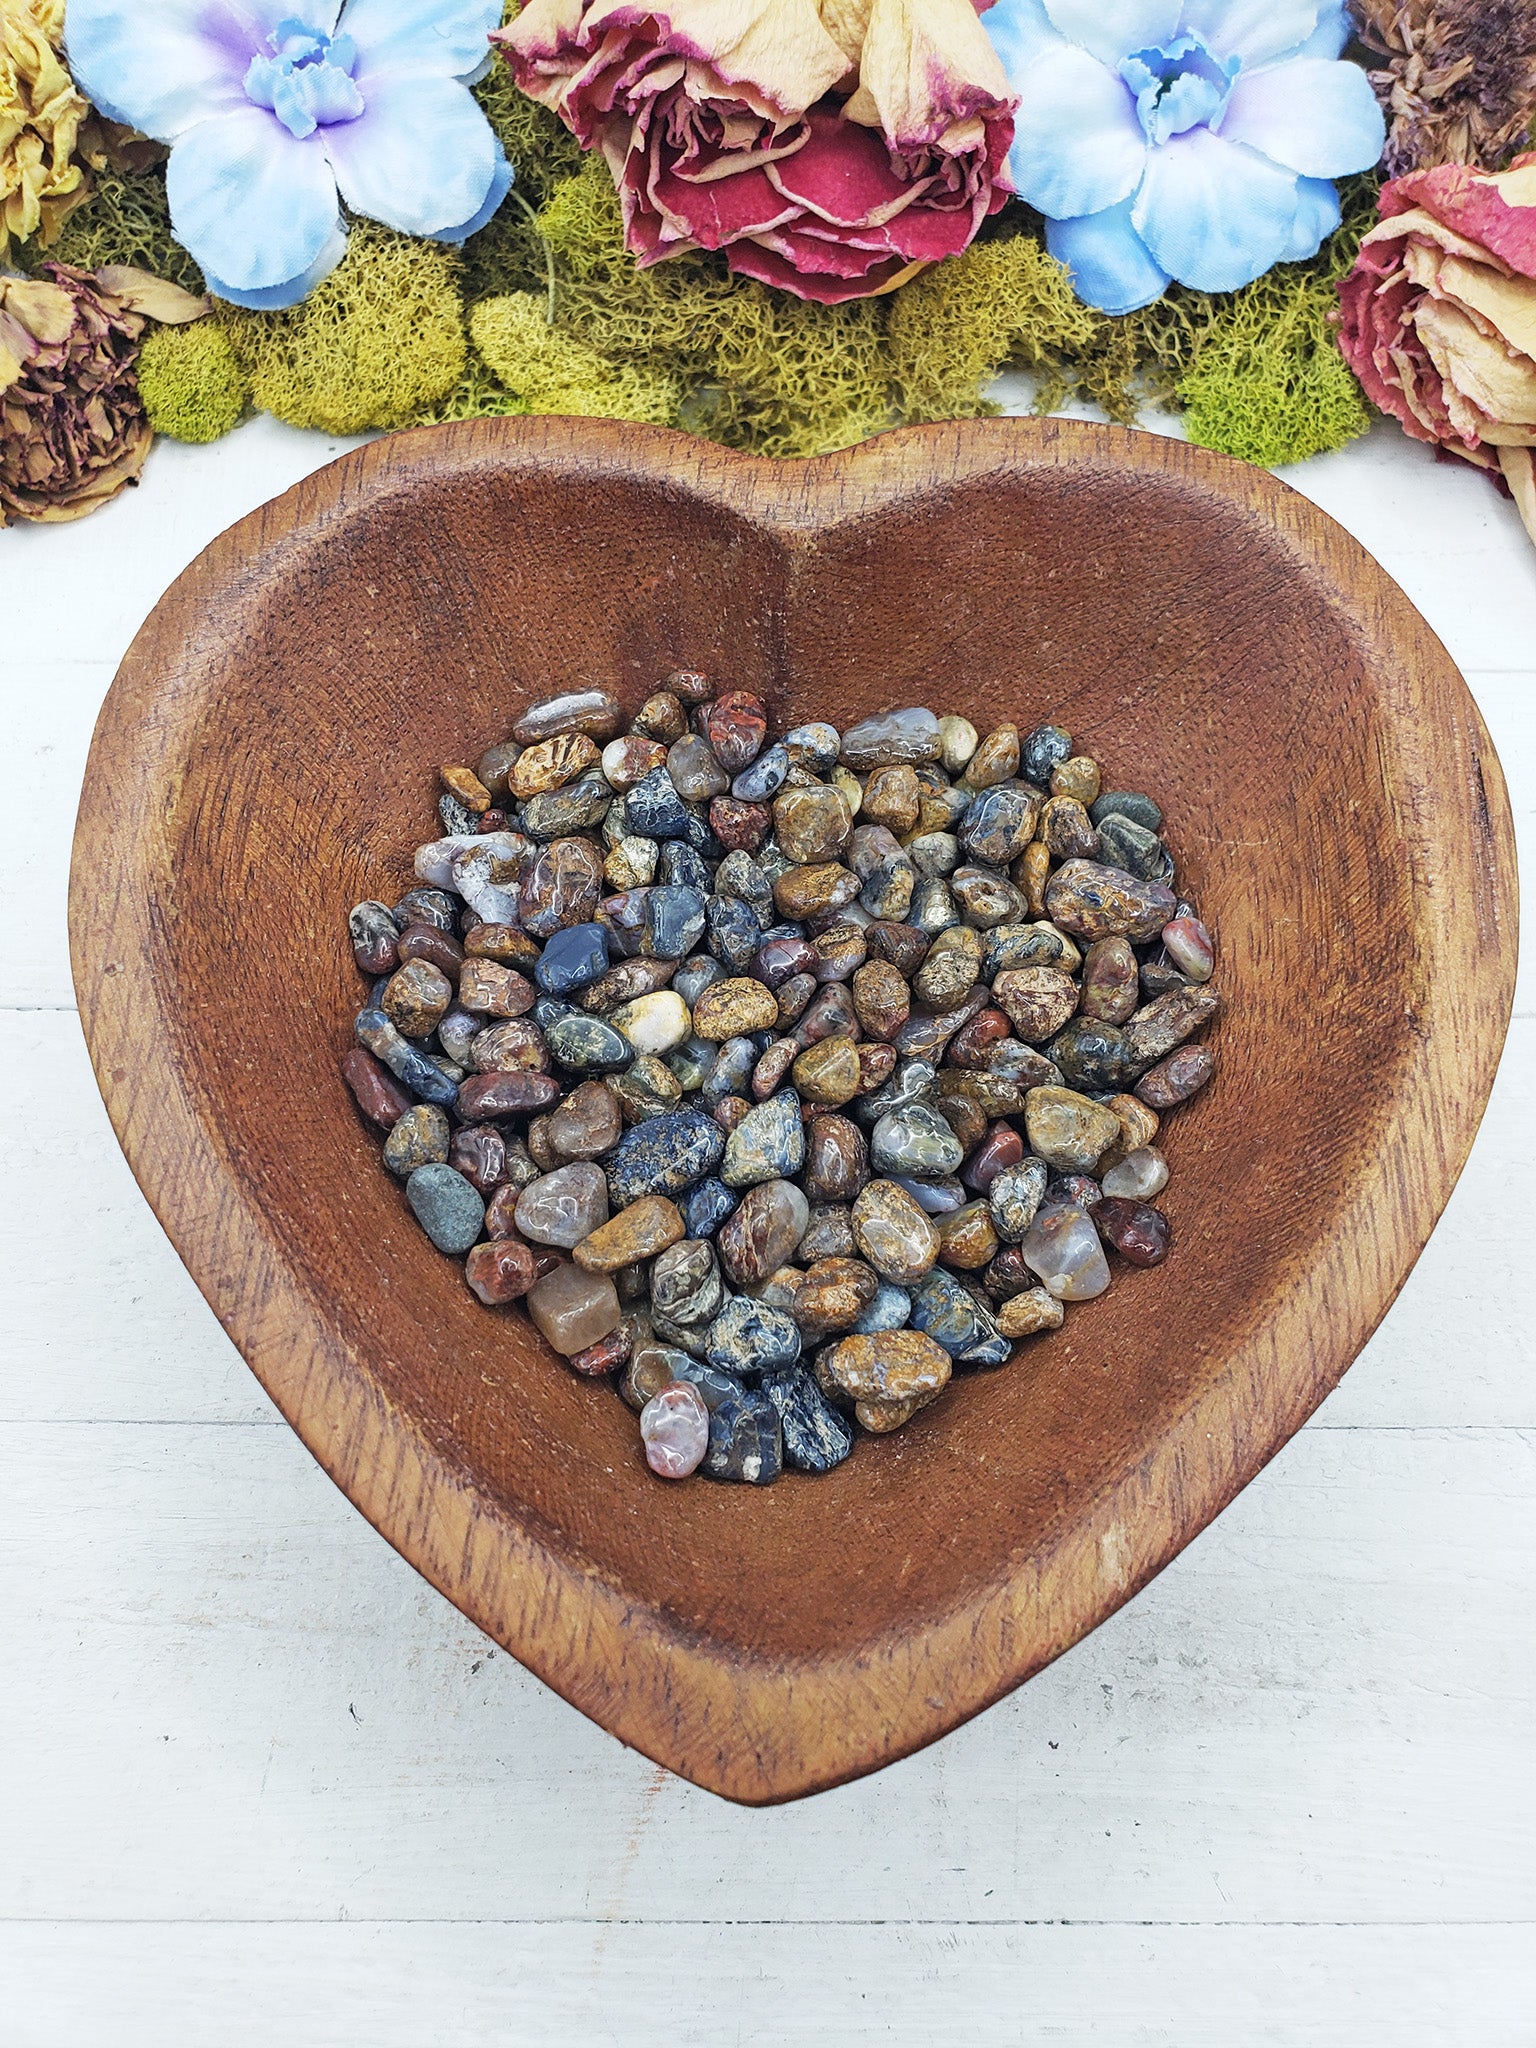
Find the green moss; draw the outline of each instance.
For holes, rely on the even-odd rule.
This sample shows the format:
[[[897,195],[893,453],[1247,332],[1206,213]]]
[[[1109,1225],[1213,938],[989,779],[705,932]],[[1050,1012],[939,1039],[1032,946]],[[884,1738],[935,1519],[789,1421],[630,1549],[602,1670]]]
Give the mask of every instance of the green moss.
[[[238,424],[249,406],[251,389],[226,332],[215,320],[203,319],[184,326],[151,327],[138,356],[138,382],[150,421],[157,432],[185,442],[202,443],[218,439]]]
[[[1176,386],[1190,440],[1260,465],[1277,466],[1340,447],[1369,429],[1371,415],[1360,387],[1339,352],[1331,319],[1338,300],[1330,281],[1315,278],[1285,294],[1255,286],[1236,295],[1203,342],[1193,366]]]
[[[546,323],[544,302],[532,294],[510,294],[480,302],[470,317],[475,347],[499,380],[529,413],[559,413],[670,424],[678,418],[681,394],[675,379],[651,375],[631,364],[619,364]]]
[[[130,264],[172,281],[199,295],[205,286],[198,266],[172,235],[163,168],[132,174],[106,170],[96,175],[92,197],[69,218],[56,244],[44,253],[47,258],[89,271],[107,264]]]
[[[277,313],[253,313],[221,304],[218,316],[250,381],[255,406],[294,424],[342,434],[409,423],[453,392],[465,374],[466,351],[457,254],[443,245],[397,234],[370,221],[353,222],[347,257],[301,306]]]

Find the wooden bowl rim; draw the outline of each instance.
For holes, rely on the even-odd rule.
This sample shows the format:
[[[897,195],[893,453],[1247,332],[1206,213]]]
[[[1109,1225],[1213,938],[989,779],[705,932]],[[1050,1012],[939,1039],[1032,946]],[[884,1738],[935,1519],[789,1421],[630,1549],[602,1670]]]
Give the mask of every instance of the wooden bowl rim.
[[[1512,823],[1500,765],[1470,694],[1445,649],[1394,583],[1345,531],[1271,474],[1162,436],[1058,419],[967,421],[888,432],[849,450],[801,462],[747,457],[669,430],[598,421],[542,418],[476,421],[397,434],[349,453],[229,528],[180,575],[135,637],[99,713],[78,816],[70,889],[71,956],[82,1024],[113,1127],[147,1201],[231,1338],[315,1458],[386,1539],[477,1625],[598,1724],[666,1767],[730,1799],[759,1805],[798,1797],[876,1769],[938,1738],[1023,1682],[1121,1606],[1227,1505],[1335,1386],[1394,1300],[1453,1188],[1485,1109],[1513,1003],[1518,888]],[[1214,495],[1270,529],[1355,625],[1401,762],[1434,797],[1401,819],[1438,884],[1423,908],[1420,1030],[1398,1115],[1433,1119],[1438,1139],[1414,1185],[1385,1200],[1378,1183],[1351,1190],[1349,1220],[1294,1294],[1275,1302],[1264,1329],[1129,1472],[1083,1509],[1046,1553],[1001,1559],[995,1576],[939,1625],[794,1666],[724,1647],[630,1604],[581,1562],[483,1497],[440,1454],[425,1426],[386,1402],[367,1367],[336,1335],[189,1099],[161,1024],[178,998],[145,906],[155,897],[180,749],[215,679],[198,671],[198,643],[224,592],[276,572],[283,556],[370,505],[467,470],[636,478],[727,512],[799,546],[895,501],[980,477],[1081,465]],[[1236,1451],[1216,1400],[1235,1374],[1247,1385],[1249,1436]],[[137,795],[127,810],[107,795],[106,760],[126,768]],[[138,922],[148,974],[128,972],[124,932]],[[182,644],[183,667],[167,675],[160,650]],[[1479,945],[1466,944],[1471,904],[1480,906]],[[1364,1271],[1350,1262],[1351,1244],[1370,1244]],[[1340,557],[1351,569],[1349,592],[1335,580]]]

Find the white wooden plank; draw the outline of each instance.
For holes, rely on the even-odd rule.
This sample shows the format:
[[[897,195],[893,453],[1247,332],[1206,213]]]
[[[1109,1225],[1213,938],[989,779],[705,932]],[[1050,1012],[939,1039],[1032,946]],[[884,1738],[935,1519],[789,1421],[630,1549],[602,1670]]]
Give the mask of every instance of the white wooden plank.
[[[12,2048],[242,2048],[456,2048],[467,2041],[530,2048],[568,2041],[590,2048],[776,2048],[808,2041],[853,2048],[923,2043],[923,2048],[1088,2048],[1448,2048],[1529,2048],[1533,1972],[1530,1928],[1103,1927],[651,1925],[600,1920],[577,1925],[120,1927],[27,1930],[0,1982],[8,1982]]]
[[[12,1425],[0,1522],[9,1592],[0,1630],[15,1670],[0,1701],[0,1810],[24,1850],[0,1866],[0,1918],[444,1918],[973,1919],[1463,1921],[1536,1916],[1536,1781],[1529,1767],[1536,1528],[1529,1511],[1536,1447],[1529,1431],[1306,1431],[1142,1597],[1028,1687],[943,1743],[871,1780],[768,1813],[735,1809],[625,1752],[487,1644],[354,1515],[286,1431],[208,1427]]]
[[[107,1122],[73,1013],[0,1013],[0,1066],[21,1098],[40,1104],[40,1114],[0,1126],[0,1317],[11,1341],[0,1349],[0,1419],[277,1422],[278,1418],[185,1273],[135,1187]],[[1518,1024],[1470,1163],[1401,1298],[1314,1426],[1536,1425],[1536,1376],[1531,1373],[1529,1300],[1512,1278],[1523,1270],[1528,1219],[1536,1207],[1536,1018]]]

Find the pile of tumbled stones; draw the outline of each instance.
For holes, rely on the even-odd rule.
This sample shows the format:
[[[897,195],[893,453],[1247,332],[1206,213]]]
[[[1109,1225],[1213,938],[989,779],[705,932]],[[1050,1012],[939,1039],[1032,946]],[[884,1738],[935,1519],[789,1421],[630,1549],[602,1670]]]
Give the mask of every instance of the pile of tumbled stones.
[[[424,1231],[491,1308],[522,1299],[539,1331],[577,1374],[617,1377],[654,1473],[769,1483],[787,1466],[821,1474],[848,1457],[856,1432],[897,1430],[942,1393],[956,1367],[996,1367],[1112,1280],[1106,1252],[1147,1267],[1169,1252],[1159,1118],[1207,1082],[1214,1058],[1192,1038],[1217,1012],[1211,934],[1177,893],[1158,806],[1144,793],[1100,790],[1100,770],[1057,725],[979,733],[966,718],[907,707],[838,730],[804,723],[773,743],[760,698],[677,672],[629,723],[612,693],[587,688],[536,704],[475,765],[442,767],[441,837],[415,851],[415,885],[392,906],[364,901],[349,914],[357,967],[375,982],[341,1069]]]

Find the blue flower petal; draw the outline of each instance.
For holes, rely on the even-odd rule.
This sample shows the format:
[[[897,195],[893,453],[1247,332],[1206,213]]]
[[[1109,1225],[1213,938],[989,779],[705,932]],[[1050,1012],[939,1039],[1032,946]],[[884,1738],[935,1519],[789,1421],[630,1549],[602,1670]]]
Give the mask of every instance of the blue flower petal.
[[[1114,68],[1128,54],[1167,43],[1177,31],[1180,0],[1043,0],[1049,19],[1062,35]]]
[[[1261,275],[1283,256],[1294,236],[1298,203],[1296,174],[1205,130],[1193,130],[1150,152],[1146,174],[1133,205],[1132,222],[1158,262],[1178,281],[1204,291],[1231,291]]]
[[[172,142],[200,120],[245,103],[243,81],[253,57],[265,52],[264,40],[292,4],[292,0],[250,0],[240,8],[198,0],[68,0],[66,34],[70,68],[81,89],[108,118],[122,121],[162,141]],[[334,16],[338,0],[322,0],[313,8],[317,19]]]
[[[1353,27],[1342,0],[1323,0],[1315,30],[1293,54],[1303,57],[1323,57],[1337,60],[1353,35]]]
[[[347,0],[342,27],[355,40],[359,51],[358,74],[405,66],[419,74],[461,77],[482,67],[489,50],[487,38],[502,23],[502,0]]]
[[[1059,218],[1093,215],[1129,196],[1140,182],[1148,150],[1134,99],[1122,80],[1086,51],[1061,41],[1009,78],[1020,98],[1009,165],[1018,195],[1046,215]]]
[[[282,310],[299,303],[334,270],[347,251],[347,237],[339,224],[316,259],[303,274],[280,285],[263,290],[240,290],[205,269],[204,276],[207,289],[215,296],[246,309],[260,311]]]
[[[1132,202],[1128,200],[1086,218],[1048,221],[1047,246],[1049,253],[1067,266],[1076,294],[1086,303],[1108,314],[1126,314],[1159,298],[1171,280],[1131,225]]]
[[[488,199],[500,151],[484,114],[467,89],[450,76],[404,72],[370,73],[366,51],[358,67],[365,112],[357,120],[323,130],[314,138],[328,155],[344,200],[350,208],[405,233],[436,237],[475,217]]]
[[[335,178],[317,137],[298,142],[268,113],[246,103],[240,111],[220,114],[193,127],[174,146],[166,172],[173,231],[205,272],[224,280],[236,293],[267,292],[306,277],[340,233]]]
[[[1027,67],[1048,52],[1060,50],[1064,46],[1062,38],[1050,24],[1040,0],[997,0],[980,18],[1015,90]]]
[[[1315,254],[1324,239],[1338,228],[1341,218],[1338,196],[1334,186],[1327,180],[1302,177],[1297,180],[1297,212],[1291,239],[1278,260],[1284,262],[1300,261]]]
[[[1379,159],[1385,140],[1385,120],[1363,69],[1354,64],[1319,58],[1299,58],[1255,72],[1243,72],[1233,86],[1218,132],[1227,140],[1247,145],[1280,165],[1309,177],[1332,178],[1371,168]]]
[[[454,245],[459,245],[489,222],[505,199],[514,182],[514,172],[498,140],[496,144],[497,159],[490,186],[484,201],[475,214],[456,228],[445,229],[430,238]]]
[[[1296,52],[1313,35],[1319,16],[1319,0],[1185,0],[1180,20],[1181,29],[1199,35],[1212,52],[1221,57],[1238,56],[1248,69]]]

